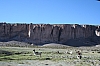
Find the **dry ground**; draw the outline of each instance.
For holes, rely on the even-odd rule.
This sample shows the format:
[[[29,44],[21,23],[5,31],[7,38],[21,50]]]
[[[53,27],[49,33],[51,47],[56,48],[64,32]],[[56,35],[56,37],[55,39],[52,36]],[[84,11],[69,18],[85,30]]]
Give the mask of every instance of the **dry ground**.
[[[0,47],[0,66],[100,66],[100,47],[69,47],[57,48],[59,46],[56,46],[56,48],[52,47],[54,48],[48,47],[44,47],[46,48],[42,47],[35,48],[33,47],[34,48],[26,47]],[[33,55],[32,50],[34,49],[39,52],[42,52],[42,57],[36,56]],[[76,51],[81,51],[82,53],[82,59],[77,59],[76,56],[77,56]],[[73,51],[73,54],[72,55],[68,54],[66,54],[66,51]],[[59,50],[59,54],[58,52]]]

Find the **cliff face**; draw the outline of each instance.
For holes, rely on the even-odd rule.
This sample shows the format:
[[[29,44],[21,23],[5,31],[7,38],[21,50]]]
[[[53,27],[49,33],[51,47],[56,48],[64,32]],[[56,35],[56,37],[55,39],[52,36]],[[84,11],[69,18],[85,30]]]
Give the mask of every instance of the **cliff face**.
[[[0,40],[3,41],[7,41],[13,38],[14,39],[15,37],[16,39],[17,40],[21,40],[16,38],[19,38],[24,37],[28,38],[26,37],[28,37],[27,32],[28,34],[28,25],[26,24],[11,24],[1,23],[0,26]]]
[[[69,40],[80,39],[80,38],[84,39],[88,38],[91,39],[90,37],[94,38],[100,36],[100,28],[99,26],[87,25],[70,24],[51,24],[53,25],[49,24],[12,24],[4,23],[0,23],[0,40],[2,41],[6,41],[13,40],[22,41],[29,42],[37,44],[50,43],[62,43],[67,44]]]

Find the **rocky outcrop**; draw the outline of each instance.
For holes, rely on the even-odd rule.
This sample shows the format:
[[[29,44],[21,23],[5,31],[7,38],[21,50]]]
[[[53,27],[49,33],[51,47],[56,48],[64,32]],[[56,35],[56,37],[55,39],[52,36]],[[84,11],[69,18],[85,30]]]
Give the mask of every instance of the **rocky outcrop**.
[[[31,24],[33,23],[29,24],[20,24],[16,23],[18,24],[1,23],[0,24],[0,39],[1,41],[5,41],[14,40],[27,42],[32,43],[38,44],[51,43],[60,43],[67,44],[69,40],[80,39],[80,38],[85,39],[92,37],[93,38],[99,36],[100,36],[100,26],[89,25],[85,25],[71,24]]]
[[[13,38],[13,39],[16,38],[16,40],[20,40],[21,37],[26,37],[27,38],[28,37],[27,32],[28,34],[28,24],[11,24],[1,23],[0,26],[0,39],[1,41],[5,41],[9,40]]]

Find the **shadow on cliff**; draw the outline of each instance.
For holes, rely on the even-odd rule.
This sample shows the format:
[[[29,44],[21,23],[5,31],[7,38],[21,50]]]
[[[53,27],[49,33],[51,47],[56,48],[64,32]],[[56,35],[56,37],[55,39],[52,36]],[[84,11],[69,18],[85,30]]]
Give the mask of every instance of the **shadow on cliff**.
[[[96,37],[83,38],[71,39],[65,42],[66,43],[61,43],[61,44],[74,47],[88,46],[93,46],[100,45],[100,36],[94,36]],[[28,44],[32,44],[41,45],[47,44],[52,42],[43,43],[40,43],[38,44],[34,42],[30,42],[30,40],[28,40],[26,41],[25,37],[19,39],[18,36],[17,38],[11,39],[0,40],[0,42],[8,42],[13,41],[24,42]],[[58,44],[60,44],[59,41]],[[55,42],[54,41],[54,43],[55,43]]]
[[[93,46],[100,45],[100,37],[96,36],[94,37],[84,38],[72,39],[69,40],[65,43],[63,44],[70,46],[76,47],[87,46]]]

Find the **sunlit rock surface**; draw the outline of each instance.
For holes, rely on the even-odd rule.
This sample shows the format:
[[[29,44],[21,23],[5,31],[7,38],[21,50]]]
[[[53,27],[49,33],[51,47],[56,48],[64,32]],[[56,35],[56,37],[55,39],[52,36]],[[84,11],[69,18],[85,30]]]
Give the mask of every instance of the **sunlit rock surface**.
[[[78,41],[78,42],[80,43],[76,45],[85,45],[87,44],[88,46],[88,43],[92,43],[90,44],[95,43],[93,44],[98,43],[100,43],[100,26],[91,25],[87,25],[71,24],[31,24],[33,23],[29,24],[21,24],[15,23],[17,24],[4,23],[0,23],[0,41],[9,41],[13,40],[26,42],[31,43],[39,44],[42,45],[40,44],[51,43],[61,43],[71,45],[75,44],[74,42]],[[95,38],[95,42],[94,40]],[[79,38],[79,41],[78,40]]]

